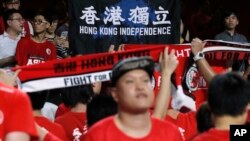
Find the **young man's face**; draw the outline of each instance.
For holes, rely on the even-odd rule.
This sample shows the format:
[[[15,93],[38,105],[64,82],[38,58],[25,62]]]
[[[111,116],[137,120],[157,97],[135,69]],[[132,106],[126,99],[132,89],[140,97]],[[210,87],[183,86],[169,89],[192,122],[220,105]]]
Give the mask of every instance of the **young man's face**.
[[[17,32],[17,34],[21,33],[24,25],[24,21],[25,21],[20,13],[14,13],[8,21],[7,20],[8,28],[9,28],[16,32]]]
[[[231,15],[227,17],[224,19],[225,23],[225,25],[226,29],[231,30],[231,29],[235,29],[236,27],[239,23],[237,16],[233,14],[231,14]]]
[[[112,94],[114,98],[118,103],[120,110],[122,110],[135,113],[144,112],[148,110],[152,105],[154,97],[153,90],[151,83],[151,79],[150,79],[148,74],[144,70],[138,69],[137,70],[133,70],[126,73],[122,76],[121,76],[117,82],[116,87],[112,90]]]
[[[40,15],[36,15],[38,16],[35,16],[33,21],[32,22],[34,30],[34,32],[40,34],[38,33],[42,33],[46,32],[47,28],[48,29],[50,25],[48,22],[48,21],[45,20],[44,16]]]

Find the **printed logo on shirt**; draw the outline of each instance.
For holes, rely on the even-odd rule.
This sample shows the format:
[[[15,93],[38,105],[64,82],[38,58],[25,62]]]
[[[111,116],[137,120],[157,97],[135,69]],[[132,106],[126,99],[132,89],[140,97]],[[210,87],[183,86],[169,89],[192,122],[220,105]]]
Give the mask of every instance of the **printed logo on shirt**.
[[[178,127],[178,129],[181,135],[183,140],[185,140],[185,134],[184,136],[185,131],[186,130],[180,127]]]
[[[48,48],[46,50],[47,55],[50,55],[51,54],[51,50],[52,49]]]
[[[29,58],[27,64],[28,65],[37,64],[46,62],[44,60],[37,58]]]
[[[72,136],[74,137],[73,141],[80,141],[80,138],[82,134],[79,129],[80,128],[75,128],[73,131]]]
[[[2,111],[0,111],[0,125],[3,123],[4,119],[4,115]]]

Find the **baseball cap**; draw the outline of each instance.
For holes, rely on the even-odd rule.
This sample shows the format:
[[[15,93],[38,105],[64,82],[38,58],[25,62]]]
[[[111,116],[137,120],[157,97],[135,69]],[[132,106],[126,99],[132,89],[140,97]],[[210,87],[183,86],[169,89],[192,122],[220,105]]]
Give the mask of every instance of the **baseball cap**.
[[[112,86],[115,86],[116,83],[121,76],[130,71],[138,69],[142,69],[146,71],[151,79],[153,75],[154,69],[154,62],[151,57],[147,56],[143,56],[145,57],[134,57],[125,59],[120,61],[114,65],[112,71],[112,75],[111,80]]]

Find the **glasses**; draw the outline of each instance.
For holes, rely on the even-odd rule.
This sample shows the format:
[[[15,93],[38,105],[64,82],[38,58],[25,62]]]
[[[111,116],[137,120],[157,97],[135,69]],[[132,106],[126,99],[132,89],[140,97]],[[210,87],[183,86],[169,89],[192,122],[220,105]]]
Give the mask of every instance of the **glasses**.
[[[49,23],[47,21],[43,20],[33,20],[32,23],[34,24],[38,24],[39,25],[43,23]]]
[[[25,20],[22,18],[15,18],[11,19],[8,20],[16,20],[20,22],[23,22]]]

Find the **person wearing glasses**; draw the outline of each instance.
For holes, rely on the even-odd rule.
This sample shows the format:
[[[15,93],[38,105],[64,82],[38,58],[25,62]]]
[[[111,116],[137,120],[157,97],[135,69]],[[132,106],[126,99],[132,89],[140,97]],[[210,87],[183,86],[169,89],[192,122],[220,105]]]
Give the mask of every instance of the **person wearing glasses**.
[[[19,10],[20,8],[20,0],[3,0],[2,2],[3,10],[5,11],[10,9],[14,9]],[[25,36],[30,37],[28,36],[33,35],[33,31],[32,26],[30,22],[26,20],[24,20],[24,23],[22,31],[22,37],[27,37]],[[6,24],[4,22],[3,16],[0,16],[0,34],[3,34],[5,30]]]
[[[21,33],[24,25],[24,20],[22,16],[20,11],[15,9],[11,9],[7,10],[3,13],[3,17],[6,28],[3,34],[1,35],[0,36],[0,68],[4,68],[11,67],[15,66],[15,56],[16,48],[17,44],[21,37]]]
[[[52,22],[51,14],[49,12],[51,11],[45,10],[38,10],[35,15],[32,22],[33,27],[34,31],[34,35],[30,37],[24,38],[23,38],[18,42],[16,50],[16,56],[17,65],[21,66],[24,65],[29,65],[42,63],[47,61],[56,59],[57,55],[56,54],[56,48],[53,43],[49,42],[46,37],[45,35]]]

